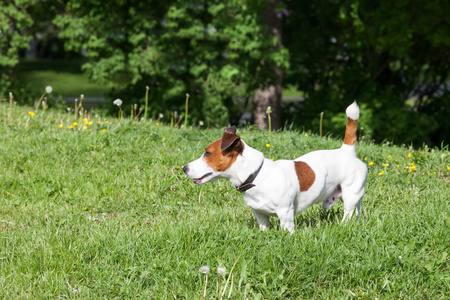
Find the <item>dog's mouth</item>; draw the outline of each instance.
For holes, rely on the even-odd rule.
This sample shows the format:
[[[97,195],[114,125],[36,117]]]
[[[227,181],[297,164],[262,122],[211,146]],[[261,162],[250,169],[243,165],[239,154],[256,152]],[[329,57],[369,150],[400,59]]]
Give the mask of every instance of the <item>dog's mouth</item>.
[[[208,173],[203,176],[199,178],[194,179],[193,182],[196,184],[200,184],[204,183],[204,179],[205,179],[213,174],[214,173],[210,172]]]

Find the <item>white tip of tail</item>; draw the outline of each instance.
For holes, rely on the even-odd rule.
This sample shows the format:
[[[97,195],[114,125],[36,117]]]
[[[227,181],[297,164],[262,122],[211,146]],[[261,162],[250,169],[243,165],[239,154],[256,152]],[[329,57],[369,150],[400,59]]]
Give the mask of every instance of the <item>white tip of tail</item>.
[[[347,117],[353,120],[358,120],[359,116],[359,108],[356,102],[356,101],[351,104],[351,105],[347,107],[346,112]]]

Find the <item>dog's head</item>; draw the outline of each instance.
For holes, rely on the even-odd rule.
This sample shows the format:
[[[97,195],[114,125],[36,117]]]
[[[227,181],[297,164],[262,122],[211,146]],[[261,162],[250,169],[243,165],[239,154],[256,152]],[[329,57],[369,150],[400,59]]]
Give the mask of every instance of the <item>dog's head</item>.
[[[232,126],[231,128],[226,128],[222,138],[211,143],[205,150],[201,157],[187,164],[183,169],[187,176],[193,179],[195,184],[202,184],[210,181],[214,181],[220,178],[227,178],[227,172],[233,165],[236,161],[239,155],[241,155],[244,149],[244,145],[239,136],[236,135],[236,127]]]

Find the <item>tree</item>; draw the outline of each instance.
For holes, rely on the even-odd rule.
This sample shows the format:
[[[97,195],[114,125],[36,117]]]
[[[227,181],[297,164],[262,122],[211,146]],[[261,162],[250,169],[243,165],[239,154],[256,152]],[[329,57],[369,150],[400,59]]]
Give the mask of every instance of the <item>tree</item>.
[[[132,102],[134,98],[141,100],[145,86],[150,86],[150,97],[153,101],[153,110],[155,115],[161,111],[170,112],[177,109],[183,111],[184,96],[186,92],[191,95],[190,106],[194,122],[209,117],[212,124],[225,125],[229,122],[228,110],[233,96],[249,97],[260,84],[265,84],[268,78],[272,76],[272,66],[286,66],[288,60],[287,51],[277,44],[276,38],[270,36],[266,28],[262,23],[262,11],[267,5],[267,1],[250,0],[246,1],[235,0],[198,2],[186,1],[133,1],[67,0],[66,12],[55,19],[55,24],[61,29],[60,37],[66,39],[66,49],[79,51],[85,49],[89,62],[82,67],[92,78],[116,88],[116,93],[121,93],[117,89],[122,89],[125,101]],[[121,81],[126,83],[120,86]]]
[[[444,138],[448,144],[450,138],[448,125],[442,124],[449,102],[450,42],[450,29],[447,12],[450,8],[450,2],[409,0],[399,1],[363,1],[357,0],[335,1],[286,1],[291,17],[286,20],[284,41],[291,54],[291,71],[286,77],[286,83],[293,83],[305,92],[305,100],[297,118],[304,125],[316,122],[321,111],[325,111],[325,117],[334,116],[343,111],[348,104],[355,100],[362,104],[362,117],[360,121],[365,122],[363,135],[369,133],[376,141],[389,140],[399,143],[413,143],[421,145],[424,141],[438,146]],[[326,127],[340,129],[340,118],[326,118]]]
[[[19,62],[22,53],[29,48],[29,44],[38,34],[43,37],[41,39],[45,43],[49,37],[49,33],[55,34],[51,24],[54,16],[61,7],[61,0],[24,0],[18,1],[8,0],[4,0],[0,6],[0,98],[5,97],[10,92],[14,92],[15,98],[23,102],[32,102],[32,96],[27,90],[23,82],[18,81],[14,74],[14,68]]]
[[[268,129],[268,120],[266,116],[267,107],[271,107],[271,118],[272,122],[271,127],[276,130],[280,128],[281,112],[281,104],[282,88],[283,72],[281,66],[277,65],[272,65],[271,68],[273,75],[267,78],[267,82],[261,83],[261,87],[257,88],[254,94],[253,103],[253,123],[257,125],[261,129]],[[268,28],[269,34],[276,38],[276,47],[281,49],[282,41],[282,15],[280,12],[276,13],[280,4],[280,0],[271,0],[263,11],[263,22]],[[266,63],[263,60],[262,63]]]

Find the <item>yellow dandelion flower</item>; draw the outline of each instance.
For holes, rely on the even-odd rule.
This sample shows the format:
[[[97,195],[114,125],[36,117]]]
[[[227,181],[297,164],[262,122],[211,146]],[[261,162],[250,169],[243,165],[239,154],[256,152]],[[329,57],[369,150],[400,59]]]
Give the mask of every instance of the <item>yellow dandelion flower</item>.
[[[436,174],[436,172],[433,172],[433,174]]]
[[[73,126],[68,126],[68,129],[73,129]]]
[[[93,125],[93,122],[88,122],[87,126],[88,125]]]
[[[411,158],[411,153],[408,153],[408,158]]]
[[[304,136],[305,134],[306,138],[308,135],[309,134],[305,132]]]
[[[431,175],[431,173],[428,173],[428,175]]]
[[[377,174],[381,176],[384,175],[385,171],[382,171]]]
[[[163,139],[161,140],[165,141],[167,139],[163,137]]]
[[[105,121],[106,124],[110,123],[108,122],[110,121]]]
[[[73,126],[77,126],[78,124],[79,123],[75,122],[74,121]]]
[[[57,127],[62,128],[63,128],[63,125],[61,124]]]
[[[101,121],[97,121],[97,124],[101,124]]]
[[[368,162],[370,163],[367,165],[371,166],[375,163],[371,162]]]
[[[388,158],[391,158],[393,156],[389,155],[388,154]]]
[[[367,160],[367,157],[365,157],[364,160]]]
[[[83,126],[83,130],[86,130],[87,128],[87,126]]]
[[[34,117],[35,113],[30,111],[31,112],[28,112],[31,118]]]
[[[103,129],[102,132],[106,132],[106,129]]]
[[[416,168],[416,166],[411,166],[411,170],[415,170]]]
[[[450,167],[448,166],[447,165],[447,170],[450,171]]]
[[[83,122],[86,123],[88,122],[88,119],[84,118],[83,117]]]
[[[157,121],[156,126],[159,126],[159,123]]]
[[[270,160],[273,161],[275,160],[271,158]]]
[[[266,144],[266,147],[269,148],[270,146],[270,144]]]
[[[385,163],[381,165],[385,166],[383,167],[388,167],[390,165],[386,163]]]

